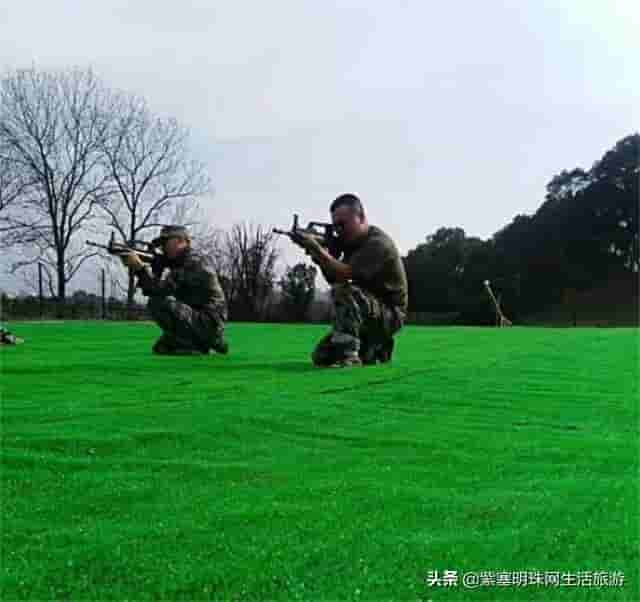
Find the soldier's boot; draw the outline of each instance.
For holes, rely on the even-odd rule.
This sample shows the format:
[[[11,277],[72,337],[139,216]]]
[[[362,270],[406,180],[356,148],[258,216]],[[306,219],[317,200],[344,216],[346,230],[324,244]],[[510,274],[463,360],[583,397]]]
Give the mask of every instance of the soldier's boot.
[[[211,347],[214,351],[220,354],[226,355],[229,351],[229,346],[227,341],[223,338],[218,338],[215,342]]]
[[[355,353],[349,353],[339,360],[330,365],[330,367],[335,368],[340,368],[359,367],[363,365],[363,363],[359,356]]]
[[[3,327],[0,331],[0,344],[15,345],[24,343],[24,339],[16,336]]]
[[[190,347],[178,347],[168,354],[169,355],[181,356],[188,355],[198,355],[200,356],[206,353],[198,349]]]
[[[340,358],[339,350],[331,342],[332,333],[328,333],[318,342],[311,355],[313,364],[317,367],[327,367],[339,360]]]
[[[205,354],[221,354],[226,355],[229,351],[229,346],[223,335],[222,337],[217,338],[212,342],[206,342],[198,345],[198,349]]]
[[[370,345],[360,351],[360,358],[363,365],[374,365],[377,361],[377,346],[373,345]]]
[[[393,355],[394,343],[394,339],[390,337],[381,341],[379,340],[371,341],[363,339],[360,351],[360,358],[364,365],[373,365],[377,363],[386,363],[390,361]]]
[[[395,343],[393,337],[389,337],[389,338],[379,345],[379,346],[376,350],[376,359],[381,363],[386,363],[391,361],[394,349]]]
[[[176,343],[174,338],[166,334],[162,334],[159,338],[154,344],[151,351],[155,354],[170,354],[174,351],[176,347]]]
[[[176,338],[171,335],[165,333],[157,340],[152,349],[153,353],[160,355],[201,355],[207,352],[196,348],[187,343],[176,340]]]

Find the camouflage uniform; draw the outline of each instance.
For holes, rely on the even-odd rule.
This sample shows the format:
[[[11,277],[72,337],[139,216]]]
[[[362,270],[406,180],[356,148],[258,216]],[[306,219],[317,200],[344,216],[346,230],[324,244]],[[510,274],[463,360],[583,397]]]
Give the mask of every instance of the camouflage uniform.
[[[14,345],[23,343],[25,339],[18,337],[13,334],[7,329],[1,326],[0,327],[0,345]]]
[[[330,365],[348,356],[359,355],[363,363],[385,362],[390,360],[393,349],[393,335],[401,329],[406,318],[408,299],[408,289],[406,273],[399,253],[391,238],[376,226],[370,226],[366,236],[349,247],[344,248],[341,261],[352,266],[352,283],[334,284],[331,290],[335,313],[333,330],[320,341],[312,355],[314,364],[322,366]]]
[[[226,344],[224,340],[224,325],[227,319],[227,308],[224,294],[215,271],[204,256],[187,249],[181,256],[172,261],[165,260],[165,265],[170,270],[164,279],[158,273],[152,274],[146,268],[138,273],[138,285],[149,299],[148,309],[152,317],[163,330],[163,334],[153,348],[156,353],[178,353],[182,352],[207,353],[210,348],[226,354]]]

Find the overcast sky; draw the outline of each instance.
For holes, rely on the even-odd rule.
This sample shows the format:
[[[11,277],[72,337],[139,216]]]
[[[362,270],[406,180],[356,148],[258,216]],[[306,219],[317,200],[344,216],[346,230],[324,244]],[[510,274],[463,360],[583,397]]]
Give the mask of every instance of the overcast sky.
[[[206,209],[214,223],[224,229],[241,220],[288,227],[294,211],[304,220],[328,219],[328,203],[341,192],[356,192],[363,199],[371,221],[389,232],[404,254],[441,226],[461,226],[469,234],[486,239],[520,213],[533,213],[543,200],[546,183],[563,168],[588,167],[619,139],[640,129],[640,2],[636,0],[538,0],[441,2],[419,1],[254,0],[179,1],[3,0],[0,4],[0,60],[4,68],[91,66],[110,86],[143,95],[156,112],[174,116],[192,129],[194,150],[210,169],[216,190]],[[282,243],[289,263],[305,257]]]

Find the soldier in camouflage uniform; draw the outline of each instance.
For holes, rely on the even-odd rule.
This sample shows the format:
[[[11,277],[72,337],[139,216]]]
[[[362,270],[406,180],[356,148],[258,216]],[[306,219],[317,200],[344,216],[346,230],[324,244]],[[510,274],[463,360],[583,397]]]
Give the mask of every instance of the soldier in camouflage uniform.
[[[394,346],[393,335],[401,329],[406,318],[408,299],[408,289],[406,273],[399,253],[391,238],[379,228],[369,224],[360,200],[354,194],[344,194],[335,199],[330,208],[333,224],[338,234],[342,253],[336,259],[314,239],[301,233],[296,234],[294,242],[302,246],[320,268],[328,282],[332,285],[331,293],[335,311],[333,330],[318,343],[311,357],[315,365],[342,367],[390,361]]]
[[[16,336],[7,329],[0,324],[0,345],[15,345],[24,343],[24,339]]]
[[[224,325],[227,319],[227,308],[224,294],[215,271],[205,257],[192,251],[190,238],[186,228],[179,226],[163,226],[159,237],[151,244],[163,247],[162,265],[156,265],[150,270],[134,252],[123,257],[123,262],[137,275],[137,283],[145,296],[149,297],[148,309],[152,317],[163,330],[163,334],[153,347],[153,353],[170,355],[205,354],[212,350],[224,354],[228,353],[228,346],[224,337]],[[161,276],[165,268],[169,268],[166,277]]]

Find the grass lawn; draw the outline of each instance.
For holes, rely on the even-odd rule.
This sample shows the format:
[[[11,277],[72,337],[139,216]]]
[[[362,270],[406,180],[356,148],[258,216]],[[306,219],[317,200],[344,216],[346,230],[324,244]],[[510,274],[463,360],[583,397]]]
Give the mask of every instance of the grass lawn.
[[[232,352],[226,357],[157,357],[149,351],[160,330],[150,324],[69,322],[9,325],[27,344],[0,350],[2,453],[2,599],[332,600],[640,600],[638,576],[638,329],[438,328],[407,327],[399,336],[392,365],[343,370],[320,370],[310,366],[309,353],[327,327],[304,325],[231,324],[227,330]],[[518,585],[514,574],[525,571],[551,579],[559,572],[560,585]],[[588,578],[611,579],[623,572],[623,585],[589,585]],[[470,574],[484,572],[482,584],[472,591],[461,583]],[[458,585],[440,584],[445,571],[457,571]]]

